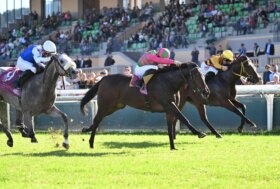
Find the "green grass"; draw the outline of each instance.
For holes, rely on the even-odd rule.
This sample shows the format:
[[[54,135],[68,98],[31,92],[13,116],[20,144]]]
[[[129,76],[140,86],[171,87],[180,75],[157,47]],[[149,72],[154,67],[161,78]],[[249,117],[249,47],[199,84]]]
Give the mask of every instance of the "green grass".
[[[61,146],[57,147],[57,142],[61,143],[63,140],[62,136],[55,134],[37,134],[38,144],[31,144],[29,139],[21,138],[20,134],[14,134],[14,148],[6,147],[6,136],[0,133],[0,188],[7,189],[22,188],[44,188],[48,189],[55,188],[63,189],[78,188],[84,189],[89,188],[149,188],[153,189],[172,188],[213,188],[217,189],[232,188],[279,188],[280,184],[280,136],[276,135],[223,135],[224,139],[217,139],[212,135],[200,140],[196,136],[182,134],[178,136],[175,142],[177,151],[170,151],[167,134],[97,134],[96,138],[95,149],[89,149],[88,143],[89,135],[70,134],[70,148],[67,152]]]

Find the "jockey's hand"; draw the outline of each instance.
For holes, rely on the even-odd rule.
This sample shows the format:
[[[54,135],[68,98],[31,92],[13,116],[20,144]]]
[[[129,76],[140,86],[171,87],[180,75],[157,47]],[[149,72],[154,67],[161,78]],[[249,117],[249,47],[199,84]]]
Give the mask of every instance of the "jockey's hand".
[[[227,66],[223,66],[221,67],[222,71],[227,71],[228,69],[228,67]]]
[[[45,58],[47,62],[50,62],[51,61],[51,57],[47,57]]]
[[[178,65],[182,64],[180,61],[174,60],[174,64]]]
[[[39,66],[37,67],[36,68],[36,73],[40,73],[44,71],[44,67],[40,66]]]

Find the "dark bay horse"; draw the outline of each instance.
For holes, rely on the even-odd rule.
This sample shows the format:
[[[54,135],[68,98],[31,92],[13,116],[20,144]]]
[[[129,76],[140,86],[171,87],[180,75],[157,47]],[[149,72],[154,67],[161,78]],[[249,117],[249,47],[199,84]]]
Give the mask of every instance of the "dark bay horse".
[[[53,56],[51,61],[47,64],[43,73],[37,74],[25,83],[22,89],[20,97],[10,94],[3,90],[0,90],[0,98],[6,102],[14,106],[18,113],[22,112],[22,117],[18,117],[23,120],[23,126],[20,130],[23,137],[30,137],[32,142],[37,142],[35,135],[34,126],[32,122],[32,117],[39,114],[44,113],[53,116],[58,116],[62,117],[65,125],[63,146],[66,148],[69,148],[68,139],[68,126],[67,115],[58,109],[54,104],[56,97],[55,88],[56,90],[56,84],[59,76],[67,76],[74,79],[77,75],[76,69],[76,65],[72,59],[65,54],[58,54]],[[4,131],[8,138],[7,145],[11,147],[13,146],[13,139],[10,131],[1,123],[0,128]],[[3,113],[0,114],[3,116]]]
[[[236,100],[236,89],[235,85],[238,80],[242,76],[247,78],[250,82],[255,83],[259,82],[260,77],[256,71],[255,67],[251,61],[247,56],[240,56],[242,57],[237,57],[229,67],[228,71],[220,72],[215,76],[207,82],[207,84],[210,90],[210,94],[208,99],[203,101],[197,99],[193,92],[190,88],[180,88],[180,102],[178,107],[181,111],[186,101],[187,101],[193,104],[197,109],[199,113],[201,119],[216,137],[220,138],[221,136],[214,128],[209,122],[206,113],[206,109],[205,105],[215,106],[219,106],[223,107],[232,112],[238,115],[242,118],[241,124],[238,129],[240,133],[242,132],[245,121],[252,126],[256,128],[256,124],[250,120],[245,116],[245,105]],[[176,117],[173,123],[173,133],[175,134]],[[242,112],[239,110],[241,108]]]
[[[141,94],[138,89],[129,87],[129,83],[132,78],[119,74],[106,76],[99,82],[92,87],[85,95],[81,101],[80,107],[82,112],[85,113],[85,105],[97,95],[98,110],[92,125],[87,128],[83,128],[83,132],[87,132],[91,131],[91,136],[89,142],[91,148],[94,148],[94,138],[99,124],[105,116],[107,116],[118,110],[123,108],[127,105],[131,107],[147,111],[156,112],[165,112],[167,120],[170,146],[171,150],[175,149],[172,131],[172,119],[174,115],[177,118],[189,128],[191,132],[201,138],[207,135],[194,129],[185,116],[179,110],[176,103],[176,94],[182,86],[187,85],[193,92],[201,101],[209,96],[209,90],[204,80],[204,77],[199,70],[197,65],[193,63],[185,63],[181,65],[167,67],[165,71],[158,72],[151,80],[148,84],[147,88],[149,93],[147,97]],[[149,108],[146,103],[146,97],[150,102]]]

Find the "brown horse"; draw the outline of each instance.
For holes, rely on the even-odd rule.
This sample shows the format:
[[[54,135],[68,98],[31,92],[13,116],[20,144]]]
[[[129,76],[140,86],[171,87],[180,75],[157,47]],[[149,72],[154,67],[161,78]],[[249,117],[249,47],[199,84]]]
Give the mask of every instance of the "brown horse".
[[[241,124],[238,128],[238,132],[242,132],[245,121],[252,126],[256,128],[256,124],[250,120],[245,116],[245,105],[236,100],[236,90],[235,83],[239,80],[241,76],[245,77],[253,83],[259,82],[260,77],[256,71],[255,67],[251,61],[247,56],[242,56],[235,59],[229,67],[228,71],[220,72],[214,77],[206,82],[210,90],[210,95],[208,99],[203,101],[195,98],[193,91],[188,88],[180,88],[180,102],[178,107],[181,111],[186,101],[187,101],[193,104],[197,109],[199,113],[201,119],[211,131],[217,138],[221,138],[221,136],[213,127],[209,122],[206,113],[206,109],[205,105],[215,106],[219,106],[223,107],[232,112],[238,115],[242,118]],[[175,139],[175,130],[176,118],[174,118],[173,127],[173,133]],[[241,108],[242,112],[239,110]]]
[[[201,138],[207,136],[203,133],[198,131],[191,125],[187,119],[179,110],[176,103],[176,94],[182,86],[187,85],[188,88],[192,90],[193,94],[200,100],[206,99],[209,94],[209,90],[204,80],[204,77],[199,70],[197,65],[193,63],[185,63],[181,65],[171,66],[166,68],[155,75],[147,85],[148,93],[149,93],[146,97],[140,93],[138,89],[136,88],[129,87],[129,83],[132,78],[119,74],[106,76],[89,90],[85,95],[81,101],[80,107],[82,112],[85,113],[85,105],[93,98],[97,95],[98,110],[92,125],[87,128],[83,128],[83,132],[87,132],[91,131],[91,136],[89,142],[92,149],[94,146],[94,139],[97,128],[104,117],[109,115],[118,110],[123,108],[127,105],[142,110],[154,112],[165,112],[167,120],[170,145],[171,150],[175,149],[172,130],[172,125],[173,117],[177,118],[189,128],[193,134],[197,135]]]

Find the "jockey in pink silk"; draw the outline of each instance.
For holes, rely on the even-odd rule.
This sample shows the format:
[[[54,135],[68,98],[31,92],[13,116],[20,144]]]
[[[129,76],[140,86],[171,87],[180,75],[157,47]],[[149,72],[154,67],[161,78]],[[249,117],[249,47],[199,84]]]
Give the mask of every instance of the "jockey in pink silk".
[[[152,69],[157,70],[158,68],[157,64],[162,64],[169,65],[175,63],[175,61],[170,59],[170,52],[169,50],[165,48],[162,48],[157,51],[153,50],[147,52],[143,55],[140,58],[137,63],[137,66],[135,67],[135,71],[130,83],[130,87],[136,87],[136,84],[138,80],[143,78],[143,76],[147,70]],[[147,92],[145,84],[144,84],[140,90],[141,93],[146,94],[147,94]]]

